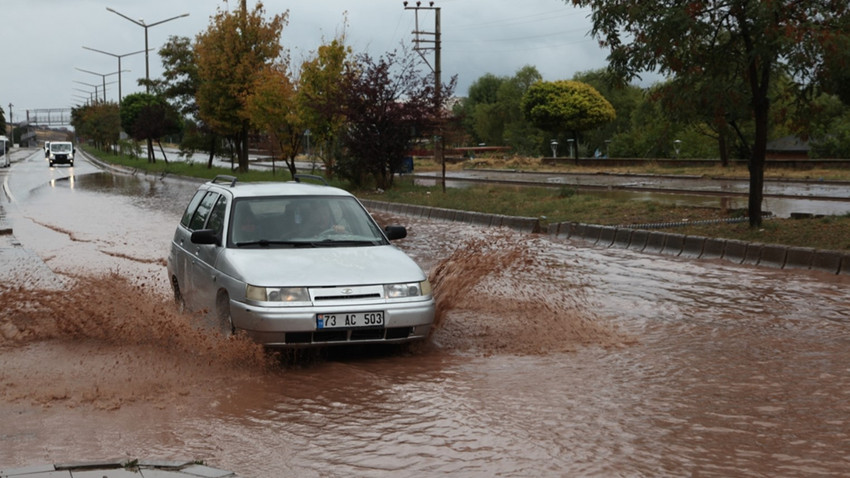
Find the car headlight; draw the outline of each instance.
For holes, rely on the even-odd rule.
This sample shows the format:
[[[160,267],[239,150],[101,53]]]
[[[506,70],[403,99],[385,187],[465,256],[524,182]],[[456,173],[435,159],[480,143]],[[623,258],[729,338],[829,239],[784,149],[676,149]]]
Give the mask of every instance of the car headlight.
[[[262,287],[247,285],[246,296],[249,300],[264,302],[279,302],[283,303],[306,302],[310,301],[309,293],[306,288],[294,287]]]
[[[430,283],[427,279],[420,282],[393,284],[384,285],[385,295],[386,298],[401,298],[426,296],[431,294],[431,287]]]

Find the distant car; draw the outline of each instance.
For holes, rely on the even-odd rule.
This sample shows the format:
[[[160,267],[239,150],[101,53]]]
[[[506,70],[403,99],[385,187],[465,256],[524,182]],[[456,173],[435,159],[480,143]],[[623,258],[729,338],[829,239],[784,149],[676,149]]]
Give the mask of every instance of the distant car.
[[[229,176],[220,176],[199,188],[189,203],[173,237],[167,262],[168,273],[177,303],[190,310],[208,310],[223,333],[243,333],[267,347],[280,348],[318,347],[339,344],[403,343],[425,339],[431,330],[435,314],[435,303],[427,276],[413,260],[388,241],[407,237],[403,226],[389,226],[382,230],[358,200],[346,191],[325,185],[303,183],[299,175],[293,182],[241,183]]]
[[[48,159],[50,168],[57,163],[64,163],[73,166],[74,160],[75,148],[71,142],[65,141],[51,141],[48,146]]]

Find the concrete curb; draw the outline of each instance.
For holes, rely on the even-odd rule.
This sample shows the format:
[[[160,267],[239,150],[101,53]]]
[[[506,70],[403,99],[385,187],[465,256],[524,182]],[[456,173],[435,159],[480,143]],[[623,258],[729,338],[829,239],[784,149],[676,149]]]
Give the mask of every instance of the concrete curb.
[[[850,253],[844,252],[749,242],[729,239],[711,238],[639,229],[570,222],[552,223],[544,230],[537,218],[496,215],[423,206],[407,206],[394,203],[372,200],[360,200],[369,210],[386,212],[438,220],[462,222],[490,227],[505,227],[526,233],[546,233],[552,237],[582,240],[604,248],[618,248],[695,259],[722,260],[734,263],[783,269],[810,270],[850,276]]]

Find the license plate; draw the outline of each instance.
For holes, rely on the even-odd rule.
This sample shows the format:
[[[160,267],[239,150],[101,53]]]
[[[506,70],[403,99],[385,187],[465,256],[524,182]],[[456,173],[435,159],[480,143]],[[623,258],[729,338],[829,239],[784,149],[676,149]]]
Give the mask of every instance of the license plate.
[[[380,327],[384,326],[384,312],[379,311],[377,312],[341,313],[325,314],[317,314],[317,329],[344,328],[375,327]]]

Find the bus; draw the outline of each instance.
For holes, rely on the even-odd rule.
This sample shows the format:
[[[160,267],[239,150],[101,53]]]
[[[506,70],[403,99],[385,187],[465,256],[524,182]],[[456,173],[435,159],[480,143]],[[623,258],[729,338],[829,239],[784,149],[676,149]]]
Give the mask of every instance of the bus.
[[[10,145],[8,138],[4,135],[0,135],[0,167],[10,167],[10,158],[8,152]]]

